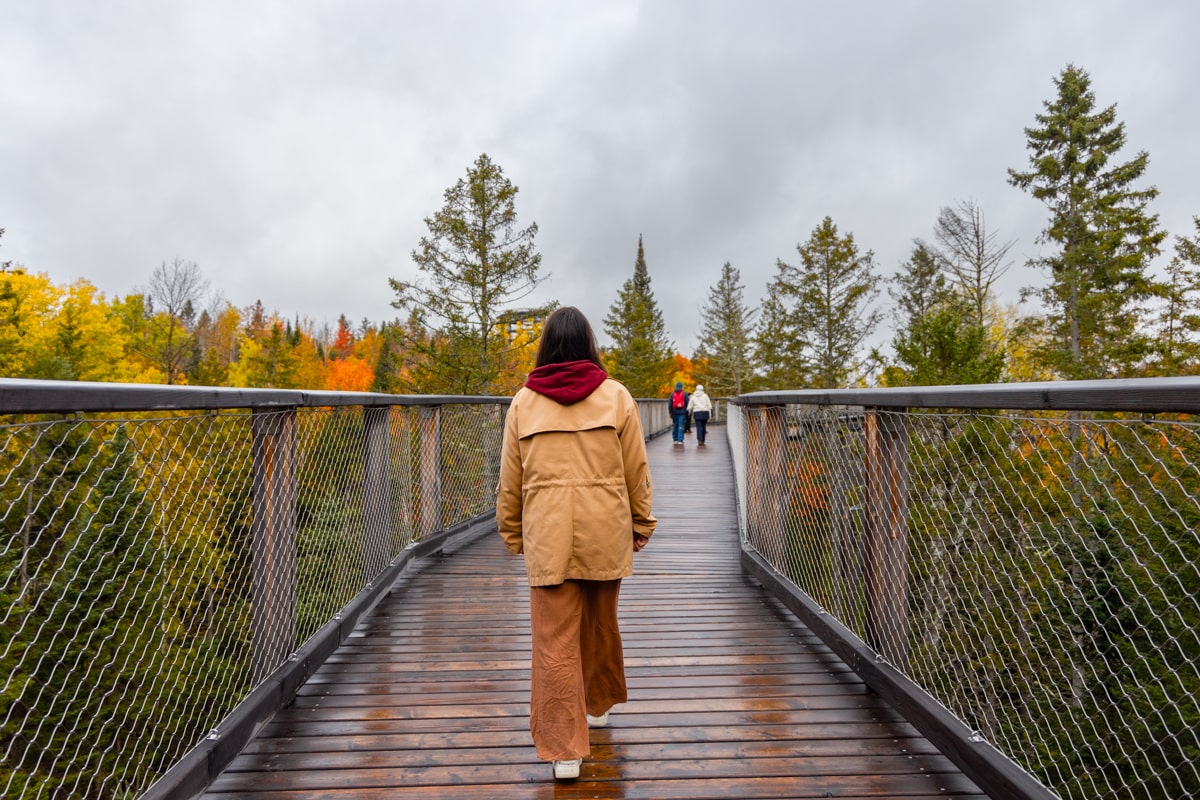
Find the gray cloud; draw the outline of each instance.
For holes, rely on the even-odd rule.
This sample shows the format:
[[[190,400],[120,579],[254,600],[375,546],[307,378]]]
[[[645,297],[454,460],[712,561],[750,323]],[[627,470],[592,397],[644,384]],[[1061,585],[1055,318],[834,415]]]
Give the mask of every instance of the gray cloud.
[[[259,299],[285,316],[384,320],[393,316],[386,279],[414,274],[409,256],[446,189],[486,150],[518,187],[521,224],[537,221],[545,267],[553,276],[540,294],[580,306],[598,327],[632,267],[639,233],[671,335],[686,353],[696,345],[697,312],[725,260],[741,268],[750,301],[759,300],[779,258],[787,260],[826,214],[875,254],[881,273],[892,274],[917,236],[928,238],[939,207],[974,197],[1020,262],[1036,254],[1044,213],[1037,202],[1006,184],[1006,168],[1025,166],[1024,134],[1067,62],[1089,69],[1100,104],[1116,103],[1133,151],[1149,150],[1161,224],[1173,234],[1187,233],[1200,207],[1200,108],[1194,87],[1200,59],[1188,38],[1200,25],[1200,8],[1189,2],[956,3],[636,2],[617,3],[485,2],[24,3],[0,0],[0,49],[7,63],[0,84],[0,226],[8,228],[0,253],[63,282],[84,276],[111,296],[131,291],[163,260],[189,258],[237,306]],[[1006,300],[1040,277],[1018,266],[1005,285]]]

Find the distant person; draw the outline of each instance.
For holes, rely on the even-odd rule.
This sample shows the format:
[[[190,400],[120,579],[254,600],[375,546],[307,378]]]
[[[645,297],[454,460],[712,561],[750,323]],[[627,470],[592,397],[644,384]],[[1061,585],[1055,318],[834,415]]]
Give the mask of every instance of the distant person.
[[[705,392],[703,385],[697,384],[689,402],[688,409],[692,414],[695,424],[698,446],[705,446],[707,424],[712,410],[712,401]]]
[[[543,326],[534,369],[513,399],[505,419],[497,502],[499,534],[512,554],[523,554],[529,582],[532,638],[530,728],[539,757],[552,762],[555,780],[578,779],[582,759],[590,754],[588,728],[608,725],[611,706],[628,701],[622,645],[618,624],[618,595],[622,578],[632,575],[633,553],[645,546],[658,523],[651,513],[653,492],[638,407],[627,389],[603,371],[594,335],[586,317],[575,307],[561,307],[550,314]]]
[[[675,388],[668,399],[669,411],[671,415],[673,424],[673,439],[676,446],[682,446],[684,442],[684,434],[688,401],[688,394],[684,392],[682,382],[677,381]]]

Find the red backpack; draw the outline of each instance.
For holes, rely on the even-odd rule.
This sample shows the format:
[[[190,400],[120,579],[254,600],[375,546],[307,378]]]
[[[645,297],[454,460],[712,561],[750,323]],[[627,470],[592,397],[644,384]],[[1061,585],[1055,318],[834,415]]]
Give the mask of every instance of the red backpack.
[[[671,403],[673,409],[682,410],[685,408],[685,393],[679,389],[672,394]]]

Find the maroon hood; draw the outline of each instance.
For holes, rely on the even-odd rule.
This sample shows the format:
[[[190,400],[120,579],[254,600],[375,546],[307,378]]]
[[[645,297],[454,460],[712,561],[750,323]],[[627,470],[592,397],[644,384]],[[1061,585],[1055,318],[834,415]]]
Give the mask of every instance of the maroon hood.
[[[604,370],[587,360],[581,360],[544,365],[534,369],[527,378],[525,386],[538,393],[548,397],[563,405],[571,405],[589,396],[608,376]]]

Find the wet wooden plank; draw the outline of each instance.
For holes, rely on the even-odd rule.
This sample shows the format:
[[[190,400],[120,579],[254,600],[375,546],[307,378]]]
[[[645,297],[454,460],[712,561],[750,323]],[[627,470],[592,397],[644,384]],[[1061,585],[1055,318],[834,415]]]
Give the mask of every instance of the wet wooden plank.
[[[647,780],[714,780],[728,782],[738,779],[777,777],[812,783],[836,779],[863,787],[883,784],[889,777],[902,792],[939,790],[957,782],[954,769],[944,756],[872,755],[809,757],[769,757],[762,755],[690,758],[646,758],[641,747],[636,752],[599,748],[597,758],[589,763],[586,780],[611,784]],[[478,784],[525,784],[547,779],[550,771],[546,764],[529,759],[527,750],[515,748],[497,753],[489,749],[477,757],[474,750],[454,751],[443,765],[428,757],[407,768],[392,758],[376,757],[377,766],[363,766],[360,761],[349,767],[340,767],[310,753],[291,769],[257,773],[250,789],[264,791],[429,787]],[[216,789],[223,783],[240,783],[238,774],[230,772],[218,779]]]
[[[279,713],[204,796],[210,800],[341,800],[384,797],[449,798],[729,798],[983,798],[983,794],[782,606],[743,578],[740,567],[731,468],[722,427],[710,430],[710,447],[698,450],[692,437],[682,449],[661,438],[649,445],[660,527],[648,548],[635,557],[636,575],[622,587],[621,617],[631,701],[613,710],[611,727],[592,731],[593,752],[575,784],[555,784],[549,766],[537,759],[528,730],[529,652],[528,590],[521,560],[507,555],[496,536],[451,554],[406,578],[305,686],[292,706]]]

